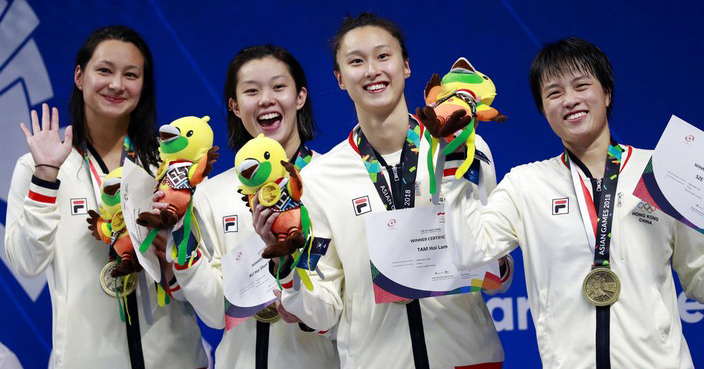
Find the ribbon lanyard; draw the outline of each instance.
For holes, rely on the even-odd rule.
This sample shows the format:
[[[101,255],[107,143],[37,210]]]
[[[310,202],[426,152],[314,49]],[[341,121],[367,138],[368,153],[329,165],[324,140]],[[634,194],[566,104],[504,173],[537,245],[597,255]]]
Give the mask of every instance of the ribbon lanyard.
[[[569,151],[565,148],[564,157],[564,162],[569,167],[585,231],[590,244],[595,248],[594,257],[594,267],[609,267],[609,251],[617,185],[623,149],[616,142],[612,140],[608,150],[605,166],[604,177],[597,185],[595,196],[599,196],[597,201],[593,201],[589,191],[577,170],[576,165],[571,165]],[[578,195],[581,188],[582,196]]]
[[[88,167],[89,177],[91,178],[92,186],[96,202],[96,206],[100,207],[101,201],[101,191],[102,181],[98,172],[90,158],[91,154],[88,149],[86,143],[80,147],[76,147],[76,149],[83,158]],[[131,142],[127,136],[125,136],[121,155],[120,166],[122,166],[126,158],[128,158],[134,162],[135,154]]]
[[[312,159],[313,151],[307,148],[305,145],[301,144],[298,149],[296,153],[290,161],[299,170],[303,169],[306,165],[310,163]]]
[[[371,180],[387,210],[391,210],[414,207],[415,193],[415,182],[417,170],[420,142],[424,128],[410,115],[406,138],[402,151],[400,165],[400,176],[395,167],[391,169],[389,174],[394,176],[395,183],[400,182],[393,195],[388,183],[382,171],[382,166],[375,151],[366,138],[361,128],[358,128],[355,141],[355,129],[350,133],[349,140],[350,144],[361,157],[367,170]]]

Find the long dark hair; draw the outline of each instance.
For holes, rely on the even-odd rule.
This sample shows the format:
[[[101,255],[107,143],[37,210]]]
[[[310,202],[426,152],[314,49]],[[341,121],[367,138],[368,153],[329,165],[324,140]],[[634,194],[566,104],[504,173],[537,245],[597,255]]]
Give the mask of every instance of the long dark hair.
[[[152,55],[144,39],[136,32],[127,26],[115,25],[100,28],[94,31],[83,44],[77,54],[75,64],[85,74],[87,63],[92,57],[97,46],[102,42],[108,40],[117,40],[135,45],[142,55],[144,59],[143,85],[138,105],[130,114],[130,122],[127,134],[142,165],[148,170],[150,165],[158,165],[158,143],[156,139],[156,97]],[[82,91],[75,85],[69,101],[69,109],[73,131],[73,145],[77,147],[84,147],[88,140],[88,135],[85,114],[85,104]]]
[[[238,52],[231,62],[227,71],[225,82],[223,100],[226,107],[230,98],[236,101],[236,88],[238,80],[238,73],[242,66],[252,60],[262,59],[266,57],[272,57],[284,63],[287,67],[295,83],[297,94],[304,88],[308,89],[306,76],[300,64],[294,56],[284,48],[268,44],[247,47]],[[296,115],[297,129],[302,143],[313,139],[315,126],[312,110],[312,103],[309,93],[303,106],[298,110]],[[235,151],[253,137],[246,130],[241,119],[235,115],[233,111],[227,108],[227,122],[229,137],[229,147]]]

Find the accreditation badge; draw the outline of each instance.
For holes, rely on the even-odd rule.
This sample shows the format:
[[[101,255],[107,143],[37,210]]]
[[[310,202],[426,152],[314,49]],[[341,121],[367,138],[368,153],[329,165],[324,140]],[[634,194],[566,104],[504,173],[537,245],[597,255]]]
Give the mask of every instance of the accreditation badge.
[[[583,285],[583,294],[590,303],[596,306],[609,306],[615,303],[618,299],[621,287],[620,285],[620,281],[615,273],[610,268],[604,267],[596,267],[591,270],[585,278]]]
[[[138,279],[137,273],[133,273],[127,276],[115,278],[111,276],[112,271],[117,267],[117,260],[113,260],[106,264],[101,271],[100,276],[100,284],[105,293],[112,297],[117,297],[117,292],[121,295],[128,295],[136,290]]]
[[[281,319],[281,317],[276,308],[276,303],[274,302],[258,312],[254,315],[254,319],[260,322],[273,324]]]

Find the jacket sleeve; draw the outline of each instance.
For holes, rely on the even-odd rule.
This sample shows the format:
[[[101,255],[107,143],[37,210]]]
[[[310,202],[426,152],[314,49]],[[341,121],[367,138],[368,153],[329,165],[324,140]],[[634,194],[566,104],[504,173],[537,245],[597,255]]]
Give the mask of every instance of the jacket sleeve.
[[[7,258],[14,269],[21,275],[25,277],[33,277],[39,275],[52,263],[55,251],[56,235],[60,218],[60,214],[56,201],[61,181],[49,182],[34,177],[34,166],[30,156],[24,156],[18,160],[13,173],[8,200],[5,241],[5,250]]]
[[[309,194],[314,192],[306,185],[305,172],[302,176],[304,184],[304,190],[302,200],[308,210],[314,230],[314,237],[324,241],[330,239],[328,249],[317,265],[324,277],[322,280],[315,271],[308,274],[314,287],[312,291],[307,290],[303,285],[296,291],[293,286],[294,270],[281,280],[282,288],[282,304],[287,311],[295,315],[311,328],[320,331],[327,331],[334,328],[339,319],[343,306],[341,290],[344,279],[344,273],[327,220],[317,199]]]
[[[673,250],[672,263],[674,268],[677,272],[684,291],[687,297],[696,300],[701,303],[704,303],[704,235],[697,232],[688,226],[680,222],[676,222],[674,227],[673,242]]]
[[[210,327],[222,330],[225,326],[224,294],[221,267],[222,252],[224,245],[221,245],[214,228],[213,212],[208,199],[204,196],[199,196],[204,192],[196,192],[194,199],[194,208],[196,212],[196,216],[201,232],[200,258],[190,266],[179,267],[174,263],[174,274],[179,283],[181,291],[203,322]],[[208,251],[212,249],[212,255]]]
[[[473,208],[474,215],[485,206],[484,202],[497,186],[495,168],[493,160],[493,156],[489,147],[481,137],[477,135],[475,141],[475,146],[478,151],[481,151],[488,160],[482,160],[478,159],[480,163],[480,173],[478,183],[474,183],[464,178],[457,180],[452,176],[445,176],[443,183],[443,192],[446,196],[446,217],[447,215],[447,209],[459,196],[468,192],[473,194],[465,199],[465,201],[472,204],[467,206]],[[513,258],[509,255],[507,255],[503,272],[501,276],[502,288],[498,290],[487,291],[486,294],[493,295],[499,293],[505,293],[510,287],[513,277]],[[461,223],[452,223],[448,222],[446,228],[447,233],[453,232],[454,237],[462,239],[466,239],[474,236],[469,227]],[[457,167],[462,161],[451,161],[447,160],[445,169]],[[448,235],[448,245],[449,243],[449,233]]]
[[[476,186],[462,186],[457,190],[447,192],[445,209],[446,213],[446,234],[448,245],[451,249],[454,262],[458,268],[465,269],[472,268],[507,254],[518,246],[516,227],[520,224],[520,213],[515,200],[516,192],[512,177],[513,172],[508,174],[490,195],[486,206],[482,206]]]

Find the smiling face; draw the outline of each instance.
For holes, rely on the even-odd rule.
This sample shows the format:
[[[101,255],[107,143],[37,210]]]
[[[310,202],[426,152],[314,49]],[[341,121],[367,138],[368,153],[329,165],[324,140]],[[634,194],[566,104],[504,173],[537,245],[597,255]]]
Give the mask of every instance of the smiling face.
[[[266,57],[261,59],[254,59],[244,64],[237,73],[236,100],[230,99],[228,103],[229,107],[242,121],[246,130],[252,137],[256,137],[260,133],[279,142],[284,147],[298,147],[300,139],[297,127],[297,112],[304,106],[307,96],[307,90],[303,87],[299,92],[286,64],[273,57]]]
[[[567,148],[578,147],[587,147],[600,137],[609,137],[609,131],[607,115],[607,108],[611,102],[611,94],[605,90],[599,81],[590,74],[579,71],[568,71],[558,76],[544,78],[541,85],[541,94],[544,114],[554,132],[559,136]]]
[[[85,105],[86,120],[90,120],[93,118],[128,119],[131,112],[137,107],[143,86],[144,58],[142,54],[134,44],[115,40],[106,40],[99,43],[84,69],[76,67],[74,81],[76,85],[82,92]]]
[[[401,47],[398,40],[387,31],[377,26],[363,26],[351,30],[345,34],[340,42],[340,46],[335,56],[340,68],[334,72],[341,89],[346,90],[355,104],[357,110],[377,115],[389,114],[401,104],[405,104],[404,93],[405,81],[410,75],[410,69],[408,61],[403,58]]]

